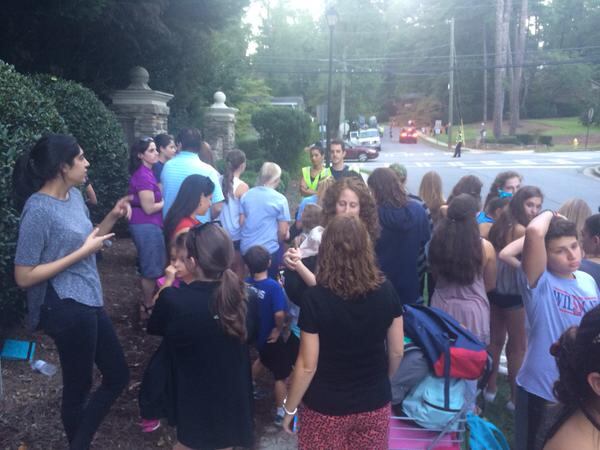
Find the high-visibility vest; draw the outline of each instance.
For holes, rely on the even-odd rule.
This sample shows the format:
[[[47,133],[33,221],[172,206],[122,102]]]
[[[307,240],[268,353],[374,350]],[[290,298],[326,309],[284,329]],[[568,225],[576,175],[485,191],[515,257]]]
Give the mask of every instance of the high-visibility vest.
[[[321,172],[311,181],[311,173],[310,175],[311,167],[309,166],[302,168],[303,178],[308,188],[314,191],[316,191],[320,180],[331,176],[331,172],[329,168],[323,168]]]

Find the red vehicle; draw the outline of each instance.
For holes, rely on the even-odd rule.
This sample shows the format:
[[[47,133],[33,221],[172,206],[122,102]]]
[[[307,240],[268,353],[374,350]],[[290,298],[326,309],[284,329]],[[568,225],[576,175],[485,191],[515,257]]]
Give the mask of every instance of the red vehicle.
[[[345,141],[344,145],[346,153],[345,158],[347,160],[358,160],[362,162],[366,162],[368,160],[375,159],[380,155],[376,148],[355,144]]]
[[[417,136],[417,131],[415,127],[403,127],[400,132],[400,136],[399,141],[401,143],[412,143],[416,144],[418,135]]]

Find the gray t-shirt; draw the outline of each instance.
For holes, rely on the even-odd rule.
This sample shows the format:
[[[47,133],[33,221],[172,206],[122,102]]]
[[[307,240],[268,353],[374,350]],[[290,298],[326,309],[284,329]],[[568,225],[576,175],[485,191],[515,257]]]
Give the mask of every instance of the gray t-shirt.
[[[555,360],[550,353],[550,348],[569,327],[579,325],[583,316],[600,303],[600,293],[594,280],[589,274],[579,271],[573,272],[574,278],[569,279],[558,277],[547,271],[542,274],[534,288],[529,287],[525,273],[519,269],[518,275],[529,328],[526,354],[523,363],[516,380],[517,384],[527,391],[551,402],[557,402],[552,392],[553,386],[559,375]]]
[[[42,193],[35,193],[28,199],[22,212],[15,261],[15,265],[34,266],[55,261],[73,252],[81,247],[93,229],[83,197],[77,188],[70,188],[67,200],[61,200]],[[103,306],[101,285],[96,265],[95,255],[93,254],[72,265],[49,280],[60,299],[70,298],[80,303],[91,306]],[[27,289],[28,311],[28,325],[33,331],[39,323],[40,308],[45,298],[47,282],[43,282]]]

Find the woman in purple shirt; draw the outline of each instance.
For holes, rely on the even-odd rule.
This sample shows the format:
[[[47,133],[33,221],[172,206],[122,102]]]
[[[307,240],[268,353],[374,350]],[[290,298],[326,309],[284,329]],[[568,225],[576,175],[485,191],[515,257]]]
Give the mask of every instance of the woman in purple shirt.
[[[131,175],[129,183],[129,193],[132,197],[132,214],[129,224],[129,230],[135,244],[138,253],[139,269],[141,276],[142,298],[140,302],[140,319],[144,321],[148,318],[152,308],[152,300],[156,284],[156,280],[162,276],[166,261],[166,252],[162,229],[162,215],[163,199],[158,183],[152,170],[152,166],[158,162],[158,153],[154,142],[150,137],[136,141],[131,147],[130,152],[129,171]]]

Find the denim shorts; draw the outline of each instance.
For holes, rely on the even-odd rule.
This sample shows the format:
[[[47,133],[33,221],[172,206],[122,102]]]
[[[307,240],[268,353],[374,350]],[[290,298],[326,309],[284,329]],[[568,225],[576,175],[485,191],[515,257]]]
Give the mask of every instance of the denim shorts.
[[[140,275],[145,278],[150,279],[155,279],[163,276],[166,263],[166,254],[164,236],[161,228],[154,224],[129,224],[129,230],[135,244],[138,254]]]

